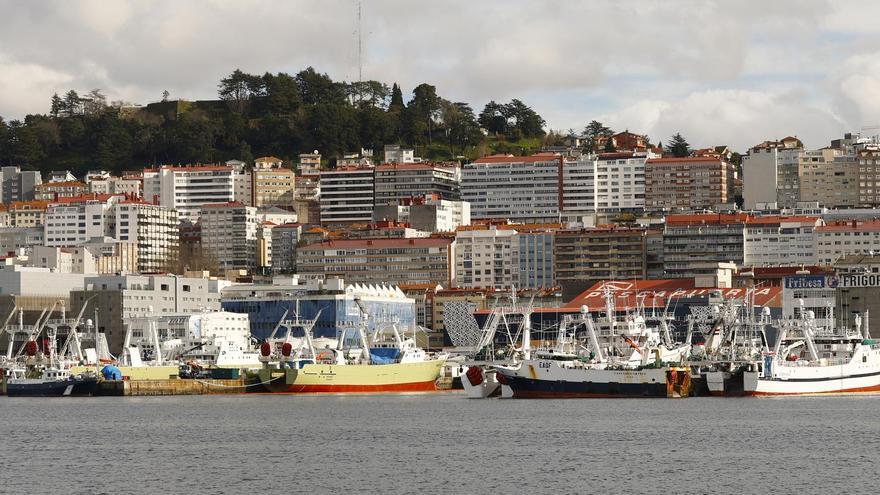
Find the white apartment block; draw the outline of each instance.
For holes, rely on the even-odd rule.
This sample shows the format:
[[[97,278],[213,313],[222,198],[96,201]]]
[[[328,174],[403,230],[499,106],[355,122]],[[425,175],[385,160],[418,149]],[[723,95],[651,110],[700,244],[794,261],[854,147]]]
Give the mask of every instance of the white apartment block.
[[[372,218],[374,203],[374,171],[372,167],[338,167],[332,170],[322,171],[320,175],[320,203],[321,223],[369,223]]]
[[[464,288],[480,288],[509,289],[519,282],[519,244],[517,238],[517,231],[512,229],[498,229],[493,226],[487,229],[461,229],[456,232],[455,269],[458,286]]]
[[[584,216],[593,215],[596,211],[596,189],[595,185],[596,161],[594,155],[584,154],[576,157],[566,157],[563,163],[562,192],[562,204],[563,216],[569,221],[579,221]]]
[[[561,155],[548,153],[525,157],[516,157],[508,155],[499,155],[484,157],[462,167],[461,200],[471,203],[471,214],[473,219],[508,219],[520,222],[557,222],[560,215],[560,174],[563,164]]]
[[[384,163],[394,164],[395,163],[401,164],[402,163],[415,163],[414,149],[407,148],[403,148],[399,145],[385,145],[384,150]]]
[[[109,177],[105,178],[93,178],[87,181],[90,193],[101,194],[123,194],[132,197],[140,197],[142,193],[142,179],[138,177]]]
[[[817,227],[815,236],[817,260],[820,265],[831,265],[841,258],[848,255],[867,255],[880,253],[880,220],[857,221],[852,221],[829,223],[823,226]]]
[[[166,207],[135,200],[125,200],[118,203],[115,207],[114,224],[115,222],[114,239],[119,243],[130,242],[137,245],[137,271],[143,273],[165,271],[169,263],[177,258],[179,251],[179,235],[178,224],[179,218],[176,210]]]
[[[645,160],[657,156],[649,152],[643,152],[635,153],[627,152],[625,153],[611,153],[598,155],[596,160],[595,171],[596,210],[601,213],[609,213],[630,212],[643,210],[645,206]]]
[[[744,229],[744,266],[756,267],[784,265],[815,265],[817,261],[815,241],[816,228],[824,225],[823,219],[812,217],[759,216],[747,219]]]
[[[95,238],[101,238],[113,235],[113,207],[123,196],[106,195],[102,196],[95,195],[92,199],[84,198],[50,204],[47,208],[44,226],[44,233],[45,245],[49,247],[61,247],[78,245]]]
[[[223,204],[235,201],[234,170],[229,166],[198,166],[182,167],[164,166],[157,169],[144,169],[144,199],[148,202],[156,202],[163,206],[176,209],[181,220],[186,219],[194,222],[198,219],[201,207],[207,204]]]
[[[382,206],[376,205],[373,218],[374,222],[385,221],[390,221],[410,224],[413,229],[428,232],[452,232],[461,226],[471,225],[470,210],[470,204],[464,201],[452,201],[440,199],[436,195],[427,198],[423,197],[403,199]]]
[[[257,208],[234,203],[206,205],[202,208],[201,221],[201,245],[206,254],[214,259],[220,269],[252,269],[259,266],[258,253],[258,233],[261,223],[257,214]]]

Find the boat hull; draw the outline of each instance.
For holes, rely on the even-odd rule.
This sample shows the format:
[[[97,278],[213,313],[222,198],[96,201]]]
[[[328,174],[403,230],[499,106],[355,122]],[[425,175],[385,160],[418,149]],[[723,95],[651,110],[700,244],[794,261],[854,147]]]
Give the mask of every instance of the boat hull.
[[[674,370],[665,368],[633,370],[600,369],[585,367],[567,367],[555,361],[538,361],[536,362],[525,362],[519,368],[498,367],[499,382],[509,387],[514,398],[590,398],[687,397],[690,392],[690,379],[688,370]]]
[[[880,393],[880,372],[844,377],[837,376],[818,378],[788,379],[767,379],[759,376],[754,372],[747,372],[744,379],[745,383],[745,396],[794,396],[817,395],[852,394],[871,394]]]
[[[501,385],[497,379],[497,370],[493,369],[487,369],[480,366],[471,366],[464,375],[461,381],[464,390],[469,398],[474,398],[479,399],[497,396],[501,394]]]
[[[270,392],[293,393],[376,393],[399,392],[429,392],[437,390],[436,382],[440,375],[440,369],[444,362],[442,359],[416,363],[398,363],[379,365],[349,365],[307,364],[299,369],[263,369],[258,373],[262,383]]]
[[[39,383],[23,383],[7,382],[6,394],[10,397],[50,397],[73,396],[91,396],[96,394],[98,385],[97,379],[73,379],[71,380],[55,381]]]
[[[173,378],[178,378],[179,366],[175,365],[143,366],[117,366],[125,379],[133,381],[146,380],[157,380]],[[216,368],[233,369],[257,369],[262,365],[258,364],[243,364],[239,365],[223,365],[215,366]],[[95,366],[75,366],[71,368],[71,374],[76,374],[95,370]]]

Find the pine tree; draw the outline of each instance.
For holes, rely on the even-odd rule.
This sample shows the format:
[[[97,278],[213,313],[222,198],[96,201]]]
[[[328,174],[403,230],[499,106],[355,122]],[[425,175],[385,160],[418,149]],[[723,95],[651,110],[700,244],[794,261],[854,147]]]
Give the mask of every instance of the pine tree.
[[[50,111],[50,115],[57,118],[64,109],[64,102],[57,93],[54,93],[51,99],[51,107]]]
[[[667,146],[666,151],[676,157],[686,157],[690,155],[690,145],[680,133],[677,133],[672,136],[670,144]]]
[[[388,109],[390,111],[395,109],[400,110],[404,109],[405,107],[403,100],[402,92],[400,88],[397,83],[394,83],[392,87],[391,94],[391,98],[390,103]]]

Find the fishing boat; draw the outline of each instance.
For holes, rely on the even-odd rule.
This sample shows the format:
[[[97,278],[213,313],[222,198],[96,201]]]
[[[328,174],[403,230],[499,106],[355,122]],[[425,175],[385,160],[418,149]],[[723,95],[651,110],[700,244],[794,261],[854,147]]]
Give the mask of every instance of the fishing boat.
[[[501,396],[504,391],[509,396],[509,391],[498,379],[497,366],[510,366],[530,357],[531,349],[531,315],[533,311],[533,297],[527,305],[518,306],[516,290],[512,287],[509,306],[499,305],[492,309],[481,330],[480,339],[471,355],[462,382],[462,387],[469,398],[478,399]],[[501,324],[505,325],[507,343],[499,348],[496,344],[496,335]],[[519,326],[515,336],[511,333],[508,317],[519,317]],[[520,344],[516,345],[518,339]]]
[[[121,354],[117,360],[108,353],[103,334],[95,332],[92,337],[88,329],[92,327],[88,321],[83,335],[73,332],[70,358],[80,364],[71,368],[74,373],[93,367],[97,363],[116,362],[120,372],[129,380],[167,379],[180,376],[180,370],[186,367],[204,369],[220,368],[235,369],[258,369],[261,365],[258,350],[252,342],[248,315],[219,311],[204,311],[196,314],[178,315],[130,319],[126,323],[126,332]],[[82,349],[81,341],[94,338],[95,347]]]
[[[667,365],[668,361],[686,359],[688,346],[684,344],[667,348],[661,341],[658,331],[647,326],[643,317],[630,320],[641,327],[638,340],[626,335],[619,336],[630,349],[630,353],[610,355],[587,308],[582,308],[580,321],[572,322],[574,331],[570,334],[562,325],[556,348],[537,351],[533,358],[523,360],[518,366],[496,366],[499,382],[510,388],[513,398],[581,398],[604,397],[687,397],[690,393],[690,370],[687,366]],[[578,327],[585,327],[588,346],[579,345],[574,337]]]
[[[297,316],[281,323],[287,329],[286,339],[277,346],[265,341],[261,346],[261,355],[265,365],[258,374],[261,383],[271,392],[302,393],[426,392],[437,390],[436,383],[446,359],[446,355],[432,356],[416,345],[414,336],[408,337],[398,329],[396,324],[391,325],[392,334],[390,338],[379,335],[378,324],[376,334],[370,338],[366,331],[366,323],[369,317],[366,307],[357,299],[358,306],[364,317],[356,330],[362,347],[358,349],[343,349],[344,336],[338,339],[339,345],[335,347],[316,348],[312,333],[317,318],[305,321]],[[304,336],[303,346],[297,350],[289,340],[295,327],[302,328]]]
[[[26,367],[12,369],[6,379],[6,392],[9,397],[54,397],[83,395],[88,396],[93,395],[97,392],[98,378],[94,372],[86,372],[73,375],[70,370],[62,367],[57,360],[56,345],[56,329],[53,325],[49,325],[46,332],[46,337],[43,341],[43,350],[40,356],[38,344],[35,340],[29,340],[25,343]]]
[[[817,326],[813,311],[801,311],[800,318],[784,322],[773,350],[765,353],[762,360],[750,364],[743,372],[743,394],[749,396],[781,396],[874,393],[880,392],[880,344],[870,336],[867,312],[863,329],[861,319],[857,314],[854,328],[824,328]]]

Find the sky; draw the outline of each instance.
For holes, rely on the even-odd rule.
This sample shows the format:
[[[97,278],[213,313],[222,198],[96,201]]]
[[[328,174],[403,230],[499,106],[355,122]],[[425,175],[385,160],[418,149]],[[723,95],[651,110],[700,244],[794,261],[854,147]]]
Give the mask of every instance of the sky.
[[[847,132],[880,134],[880,2],[824,0],[667,1],[611,0],[578,1],[458,0],[431,2],[362,0],[360,29],[363,78],[400,84],[407,100],[413,87],[424,82],[436,85],[438,94],[448,100],[469,102],[478,113],[487,101],[520,98],[545,118],[549,130],[580,130],[594,118],[616,129],[646,134],[656,143],[679,131],[695,148],[725,144],[741,152],[762,141],[796,135],[814,149]],[[0,114],[6,121],[48,111],[51,94],[100,88],[110,99],[142,104],[159,100],[166,89],[173,99],[214,99],[218,80],[238,68],[250,73],[297,72],[309,65],[337,80],[358,80],[358,2],[354,0],[285,1],[236,0],[138,1],[85,0],[41,1],[0,0]]]

